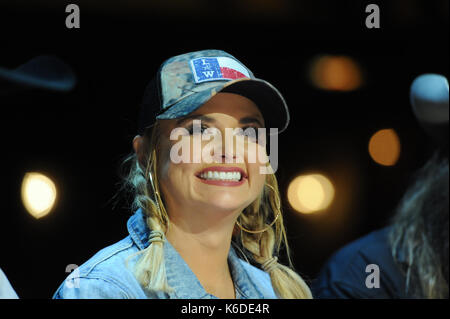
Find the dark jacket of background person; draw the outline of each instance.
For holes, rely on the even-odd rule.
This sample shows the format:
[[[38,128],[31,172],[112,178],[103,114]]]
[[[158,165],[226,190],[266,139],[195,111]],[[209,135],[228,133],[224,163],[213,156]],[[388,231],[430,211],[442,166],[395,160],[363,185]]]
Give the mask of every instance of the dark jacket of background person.
[[[312,290],[314,298],[448,298],[448,280],[449,270],[448,265],[449,243],[449,184],[448,157],[435,154],[416,175],[414,183],[408,189],[397,208],[396,213],[390,226],[374,232],[346,246],[333,255],[324,267],[313,284]],[[379,270],[379,287],[374,286],[373,275]]]

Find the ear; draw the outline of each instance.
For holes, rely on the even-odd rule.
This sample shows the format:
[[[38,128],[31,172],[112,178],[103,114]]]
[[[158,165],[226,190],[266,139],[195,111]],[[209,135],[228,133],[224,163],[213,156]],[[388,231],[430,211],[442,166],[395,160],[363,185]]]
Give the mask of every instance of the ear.
[[[133,148],[137,156],[140,163],[142,163],[144,156],[144,140],[142,136],[138,135],[136,135],[133,140],[132,142],[133,146]]]
[[[136,154],[139,154],[139,151],[142,149],[141,146],[143,142],[143,140],[142,136],[138,135],[136,135],[133,140],[132,142],[133,146],[133,148]]]

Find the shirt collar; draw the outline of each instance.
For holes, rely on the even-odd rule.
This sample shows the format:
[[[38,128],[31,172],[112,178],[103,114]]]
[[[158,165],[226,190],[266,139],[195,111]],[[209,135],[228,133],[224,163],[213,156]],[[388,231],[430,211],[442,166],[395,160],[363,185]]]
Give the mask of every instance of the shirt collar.
[[[197,278],[183,259],[173,246],[166,239],[164,245],[164,254],[168,284],[175,290],[168,295],[172,298],[193,299],[215,298],[206,292]],[[242,298],[249,298],[256,299],[263,298],[263,294],[258,289],[241,263],[244,262],[237,255],[233,247],[230,247],[228,258],[232,277],[237,291],[236,295]],[[140,250],[144,249],[149,246],[148,239],[150,231],[146,223],[142,210],[138,209],[133,216],[130,217],[127,223],[127,228],[132,239]]]

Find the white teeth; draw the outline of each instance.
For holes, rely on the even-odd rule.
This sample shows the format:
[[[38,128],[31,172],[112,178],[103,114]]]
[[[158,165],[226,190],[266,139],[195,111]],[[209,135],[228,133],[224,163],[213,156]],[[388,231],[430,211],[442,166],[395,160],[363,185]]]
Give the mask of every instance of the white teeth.
[[[202,173],[200,176],[201,178],[209,180],[218,180],[235,181],[239,181],[241,178],[241,173],[239,172],[225,172],[211,171],[207,171],[209,172]]]

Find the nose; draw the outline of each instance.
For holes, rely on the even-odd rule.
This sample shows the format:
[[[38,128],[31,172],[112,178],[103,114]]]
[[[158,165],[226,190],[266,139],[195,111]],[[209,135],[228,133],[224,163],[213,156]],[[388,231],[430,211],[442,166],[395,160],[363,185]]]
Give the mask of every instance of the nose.
[[[229,152],[225,151],[222,155],[221,158],[221,163],[235,163],[236,161],[237,156],[235,155],[233,151]]]
[[[215,163],[237,163],[237,159],[243,157],[236,153],[238,149],[237,144],[237,140],[234,135],[232,129],[228,130],[220,130],[221,137],[216,140],[217,142],[214,146],[214,150],[213,159]]]

